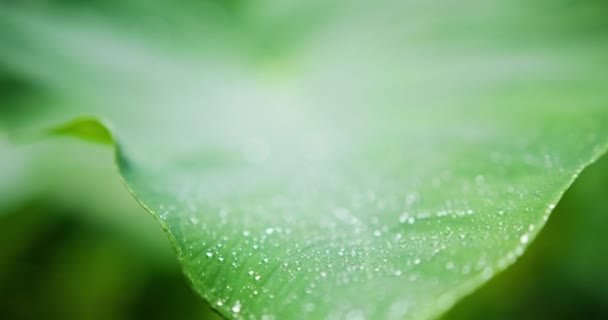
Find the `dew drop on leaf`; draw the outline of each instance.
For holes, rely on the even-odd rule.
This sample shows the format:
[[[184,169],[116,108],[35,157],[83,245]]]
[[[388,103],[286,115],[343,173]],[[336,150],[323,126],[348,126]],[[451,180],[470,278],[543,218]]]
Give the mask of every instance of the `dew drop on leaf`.
[[[234,305],[231,307],[231,311],[235,313],[239,313],[241,310],[241,305],[239,301],[236,301]]]

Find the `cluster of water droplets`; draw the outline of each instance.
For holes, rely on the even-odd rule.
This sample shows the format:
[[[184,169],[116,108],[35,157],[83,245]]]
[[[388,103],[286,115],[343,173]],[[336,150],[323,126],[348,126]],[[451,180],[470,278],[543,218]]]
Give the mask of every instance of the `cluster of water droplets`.
[[[280,318],[286,310],[314,316],[331,314],[337,317],[366,318],[379,313],[352,293],[358,290],[372,290],[393,303],[383,306],[398,318],[414,309],[420,303],[428,301],[449,305],[455,298],[447,293],[463,284],[480,283],[511,264],[523,253],[542,225],[537,212],[546,219],[555,206],[547,203],[546,186],[523,183],[505,183],[509,170],[470,171],[474,164],[452,169],[436,159],[430,166],[435,170],[414,176],[386,167],[371,173],[350,168],[303,166],[298,174],[273,167],[272,143],[256,138],[244,152],[245,166],[226,169],[222,180],[214,170],[197,175],[187,171],[182,175],[173,174],[170,182],[164,184],[160,193],[169,193],[174,201],[154,204],[158,216],[170,229],[182,253],[187,272],[197,288],[218,309],[237,318]],[[548,171],[560,165],[554,158],[536,155],[529,162]],[[501,153],[486,155],[499,168],[509,168],[512,157]],[[399,154],[395,161],[411,161],[408,156]],[[402,287],[408,288],[419,295],[403,294]],[[325,297],[332,297],[331,302],[325,303]]]

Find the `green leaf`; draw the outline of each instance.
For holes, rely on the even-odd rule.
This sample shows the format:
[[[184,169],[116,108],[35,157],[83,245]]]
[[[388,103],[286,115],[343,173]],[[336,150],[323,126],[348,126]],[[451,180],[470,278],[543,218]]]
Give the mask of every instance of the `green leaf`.
[[[421,1],[369,3],[311,2],[283,4],[279,1],[235,2],[234,6],[151,5],[141,12],[136,1],[94,12],[67,6],[54,10],[8,7],[0,17],[0,59],[10,72],[30,79],[51,102],[41,115],[18,116],[10,125],[21,129],[44,128],[88,115],[102,117],[106,126],[90,117],[58,127],[53,132],[108,142],[113,135],[120,174],[135,197],[164,227],[194,288],[227,318],[429,319],[438,316],[465,295],[514,262],[541,229],[557,201],[583,168],[608,150],[608,74],[604,60],[608,53],[608,35],[601,3],[591,1],[569,6],[552,2],[506,1],[464,1],[442,5]],[[142,19],[148,14],[163,21]]]
[[[107,128],[94,119],[76,119],[76,120],[68,123],[62,126],[51,129],[47,134],[54,135],[62,135],[79,137],[79,138],[93,142],[105,144],[113,144],[113,138]]]

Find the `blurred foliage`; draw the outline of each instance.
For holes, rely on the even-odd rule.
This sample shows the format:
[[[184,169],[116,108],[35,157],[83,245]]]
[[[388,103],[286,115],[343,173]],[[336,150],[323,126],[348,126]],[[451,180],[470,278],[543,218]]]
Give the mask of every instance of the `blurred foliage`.
[[[0,281],[0,318],[5,319],[198,319],[209,319],[218,317],[188,288],[176,262],[160,265],[138,250],[137,246],[104,228],[62,211],[67,210],[50,202],[32,200],[24,206],[5,214],[0,225]]]

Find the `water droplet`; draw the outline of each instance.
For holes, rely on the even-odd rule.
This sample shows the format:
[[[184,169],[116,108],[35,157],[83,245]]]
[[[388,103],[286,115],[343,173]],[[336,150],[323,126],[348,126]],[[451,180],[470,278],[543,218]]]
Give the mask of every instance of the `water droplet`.
[[[446,267],[447,270],[450,270],[454,268],[455,266],[453,262],[452,261],[448,261],[450,262],[447,262],[445,267]]]
[[[409,207],[418,201],[418,195],[415,193],[411,193],[406,196],[408,197],[405,197],[405,205]]]
[[[236,301],[234,305],[232,306],[231,311],[235,313],[239,313],[241,310],[241,305],[239,301]]]
[[[217,300],[216,303],[217,306],[223,306],[223,301],[221,300]]]
[[[261,277],[260,275],[256,275],[254,279],[257,281],[258,281],[262,278]]]
[[[402,275],[402,271],[400,270],[395,270],[394,273],[396,276],[401,276]]]
[[[482,272],[481,275],[481,277],[485,280],[491,278],[494,272],[492,268],[490,267],[485,267]]]
[[[343,220],[349,217],[349,210],[345,208],[335,208],[333,211],[336,218]]]
[[[351,309],[353,310],[350,310],[345,314],[344,319],[355,320],[362,320],[366,319],[366,317],[365,313],[361,310],[355,309]]]
[[[272,228],[267,228],[265,231],[266,234],[270,235],[274,233],[274,229]]]
[[[416,258],[413,263],[416,265],[417,265],[422,261],[418,258]]]
[[[208,252],[207,251],[206,256],[210,258],[213,257],[213,253],[212,252]]]
[[[380,230],[376,230],[373,232],[374,236],[378,237],[381,236],[381,232]]]
[[[248,237],[250,235],[250,231],[246,230],[243,231],[243,236]]]
[[[304,306],[305,311],[307,312],[311,312],[315,310],[315,305],[312,303],[306,303]]]
[[[192,224],[197,224],[199,223],[199,219],[197,217],[193,216],[192,217],[191,215],[190,220]]]
[[[320,274],[321,277],[326,277],[327,275],[328,274],[324,271],[321,271]]]
[[[528,234],[524,234],[520,237],[520,241],[523,245],[524,244],[528,243],[529,239],[529,238]]]
[[[408,224],[410,224],[410,225],[415,223],[415,218],[413,217],[409,217],[407,220]]]

